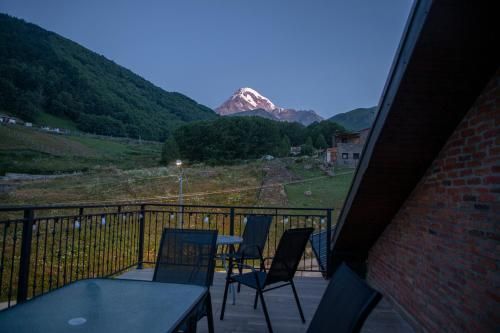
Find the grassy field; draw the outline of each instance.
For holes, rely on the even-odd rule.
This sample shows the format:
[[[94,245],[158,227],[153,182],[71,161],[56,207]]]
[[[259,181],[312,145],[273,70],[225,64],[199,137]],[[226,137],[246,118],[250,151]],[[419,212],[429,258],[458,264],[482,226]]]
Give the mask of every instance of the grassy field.
[[[126,169],[157,166],[159,161],[161,145],[156,143],[139,143],[133,140],[96,137],[85,135],[60,135],[20,126],[0,126],[0,175],[10,172],[36,174],[53,174],[80,171],[88,171],[105,167],[111,167]]]
[[[137,200],[143,200],[169,202],[177,202],[179,187],[178,179],[179,170],[173,166],[125,170],[115,168],[102,168],[79,174],[57,178],[10,182],[12,187],[0,194],[0,202],[7,204],[37,204],[111,202]],[[268,167],[267,162],[253,161],[247,163],[231,166],[216,166],[196,165],[184,167],[184,202],[192,204],[213,204],[247,206],[275,206],[275,202],[262,200],[259,196],[264,174],[263,169]],[[352,178],[352,172],[344,171],[334,176],[329,176],[315,164],[290,162],[294,179],[283,184],[288,201],[287,207],[297,207],[340,208],[347,192]],[[311,195],[306,195],[305,191],[310,191]]]
[[[35,121],[36,124],[40,124],[42,126],[48,126],[52,128],[60,128],[72,131],[77,131],[77,128],[75,123],[69,119],[65,119],[61,117],[57,117],[51,114],[43,112],[39,112]]]
[[[288,200],[289,207],[306,208],[334,208],[332,217],[333,221],[337,221],[341,209],[348,192],[354,173],[354,169],[337,168],[335,172],[325,175],[325,171],[321,170],[318,164],[311,163],[308,161],[304,161],[306,162],[290,164],[289,168],[291,172],[302,177],[308,181],[289,184],[285,185],[285,190]]]
[[[72,203],[142,200],[171,202],[177,201],[179,185],[178,181],[179,171],[176,167],[157,167],[151,168],[128,170],[122,170],[115,168],[104,168],[80,174],[50,179],[11,182],[14,188],[0,195],[0,202],[11,204],[29,204]],[[253,205],[257,203],[257,195],[261,179],[259,162],[252,163],[229,167],[218,167],[196,166],[184,168],[184,202],[196,204],[216,204]],[[252,190],[240,191],[244,188],[252,188]]]
[[[159,167],[161,144],[141,143],[130,140],[90,136],[58,135],[19,126],[0,126],[0,175],[8,172],[34,174],[56,174],[69,173],[62,177],[26,180],[0,180],[0,203],[5,204],[39,204],[109,202],[141,200],[177,202],[179,186],[178,179],[180,170],[175,167]],[[184,202],[194,204],[255,205],[265,206],[284,205],[295,207],[341,208],[354,174],[352,169],[337,169],[334,175],[317,159],[289,158],[270,162],[255,160],[229,166],[186,165],[184,169]],[[263,197],[262,186],[277,184],[275,189]],[[280,196],[282,200],[275,200]]]
[[[328,175],[316,165],[308,162],[290,164],[290,169],[294,174],[299,175],[304,179],[308,179],[310,181],[284,185],[289,203],[290,207],[297,207],[340,208],[346,196],[352,180],[354,170],[350,169],[336,169],[334,174]]]

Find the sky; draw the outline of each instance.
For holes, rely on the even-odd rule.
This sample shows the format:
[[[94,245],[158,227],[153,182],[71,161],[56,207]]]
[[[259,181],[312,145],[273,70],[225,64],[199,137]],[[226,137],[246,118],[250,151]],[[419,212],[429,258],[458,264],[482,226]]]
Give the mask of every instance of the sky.
[[[316,111],[324,118],[356,108],[375,106],[379,100],[406,23],[413,1],[409,0],[214,0],[104,0],[0,0],[0,11],[36,24],[72,40],[131,70],[165,90],[180,92],[209,107],[216,108],[240,87],[252,87],[281,107]]]

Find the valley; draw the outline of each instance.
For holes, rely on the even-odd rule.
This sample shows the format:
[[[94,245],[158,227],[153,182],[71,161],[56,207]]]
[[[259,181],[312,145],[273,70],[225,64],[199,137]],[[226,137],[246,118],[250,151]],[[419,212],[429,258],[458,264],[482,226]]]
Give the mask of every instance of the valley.
[[[181,170],[174,165],[160,166],[159,162],[161,145],[157,143],[99,137],[94,136],[58,135],[18,126],[0,126],[0,151],[2,172],[34,175],[41,174],[46,176],[11,175],[0,180],[0,202],[4,205],[28,205],[67,203],[123,202],[136,201],[177,202],[179,190],[178,176]],[[245,206],[322,207],[340,208],[353,176],[353,169],[335,169],[335,175],[324,167],[320,159],[312,157],[286,157],[267,161],[259,159],[240,161],[231,165],[220,165],[212,166],[202,163],[187,164],[183,169],[184,179],[184,203],[189,204],[211,204]]]

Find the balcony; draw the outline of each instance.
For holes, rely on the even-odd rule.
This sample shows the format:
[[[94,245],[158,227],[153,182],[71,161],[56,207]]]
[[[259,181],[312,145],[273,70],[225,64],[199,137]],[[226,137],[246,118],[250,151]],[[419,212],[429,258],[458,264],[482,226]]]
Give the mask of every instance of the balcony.
[[[313,227],[316,232],[326,231],[329,235],[332,227],[332,209],[299,208],[203,206],[136,203],[130,204],[78,206],[13,207],[0,209],[0,310],[46,293],[80,279],[102,277],[151,280],[162,228],[218,229],[219,234],[241,235],[248,216],[254,214],[272,215],[273,219],[264,253],[266,257],[272,257],[283,232],[287,229],[301,227]],[[211,291],[213,299],[215,326],[217,332],[263,332],[266,327],[261,310],[252,308],[254,293],[245,287],[236,298],[236,305],[228,304],[225,321],[219,320],[225,278],[222,261],[217,261],[217,271]],[[296,276],[296,284],[307,321],[311,319],[328,282],[324,277],[328,275],[330,269],[327,263],[323,266],[318,264],[310,244],[308,244]],[[285,288],[268,293],[270,315],[277,332],[304,332],[308,326],[301,323],[291,293]],[[388,302],[382,301],[371,315],[363,329],[367,332],[411,332],[411,328],[391,307]],[[330,241],[318,245],[329,255]],[[198,324],[200,333],[207,330],[206,321],[202,320]]]

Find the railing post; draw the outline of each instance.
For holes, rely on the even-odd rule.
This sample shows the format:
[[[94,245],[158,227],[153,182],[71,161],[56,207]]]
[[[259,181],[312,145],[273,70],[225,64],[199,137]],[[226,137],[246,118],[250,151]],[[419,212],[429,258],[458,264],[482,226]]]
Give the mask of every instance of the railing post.
[[[145,226],[145,205],[141,205],[140,213],[139,218],[139,237],[138,258],[138,262],[137,269],[142,269],[143,267],[144,242]]]
[[[234,225],[235,211],[234,207],[231,207],[230,210],[230,235],[234,235]]]
[[[28,290],[29,270],[30,266],[31,245],[32,239],[32,232],[34,217],[34,213],[33,209],[25,209],[24,214],[22,234],[21,251],[20,257],[19,272],[18,280],[17,301],[18,303],[22,303],[27,300]]]
[[[332,228],[331,230],[332,224],[332,209],[328,209],[327,212],[327,245],[326,243],[327,249],[327,258],[326,262],[327,278],[330,278],[332,274],[331,255],[332,251],[331,247],[332,241]]]

